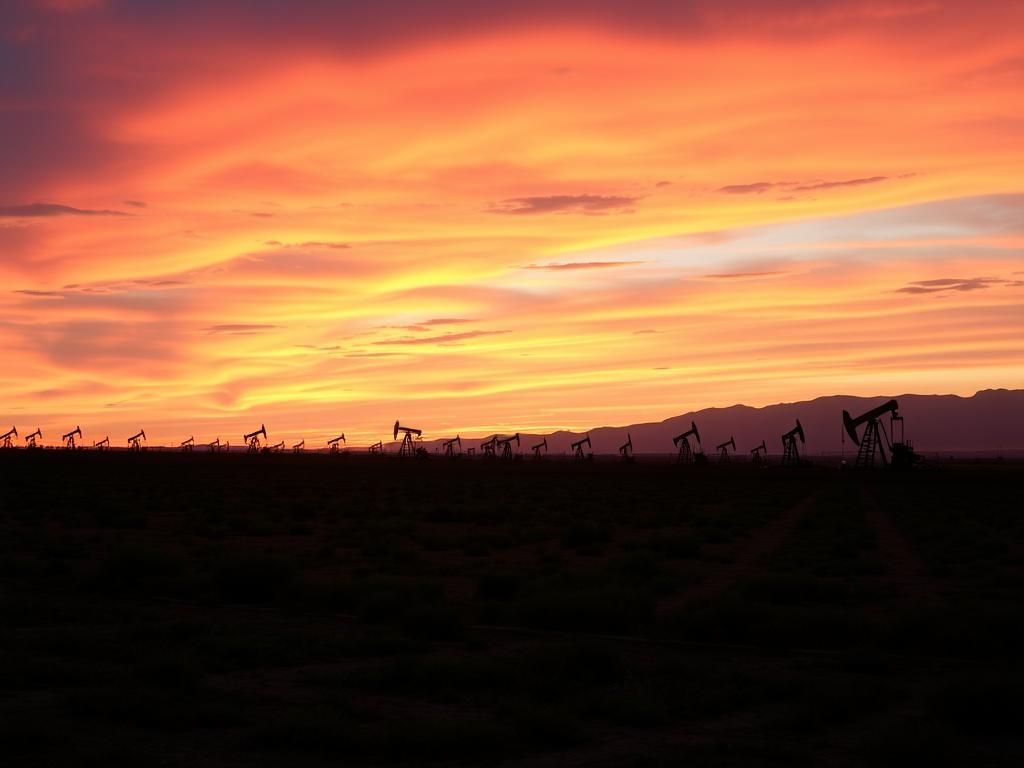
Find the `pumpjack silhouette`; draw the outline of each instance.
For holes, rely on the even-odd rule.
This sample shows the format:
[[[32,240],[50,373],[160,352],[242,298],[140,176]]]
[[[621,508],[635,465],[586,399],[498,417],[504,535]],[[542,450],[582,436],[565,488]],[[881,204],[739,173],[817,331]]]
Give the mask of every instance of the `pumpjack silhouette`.
[[[109,436],[106,436],[101,440],[93,443],[93,448],[98,451],[105,451],[109,449]]]
[[[293,453],[298,454],[302,453],[304,450],[305,443],[304,439],[297,443],[292,446]]]
[[[588,432],[585,438],[572,443],[571,446],[575,460],[580,461],[589,460],[593,458],[593,452],[584,454],[584,444],[589,451],[592,447],[590,436]]]
[[[190,436],[189,438],[181,442],[179,447],[182,452],[192,453],[194,446],[194,436]]]
[[[691,429],[673,438],[673,443],[678,447],[678,454],[677,459],[678,463],[685,464],[706,463],[706,457],[703,452],[701,444],[701,440],[697,426],[695,422],[691,421]],[[691,447],[689,439],[692,435],[696,441],[696,451]]]
[[[19,437],[16,427],[12,426],[11,430],[0,436],[0,448],[7,449],[13,448],[12,436],[16,438]]]
[[[329,451],[332,454],[336,454],[340,452],[340,443],[347,443],[347,442],[344,432],[342,434],[328,441]]]
[[[128,438],[128,445],[130,450],[136,452],[141,451],[141,441],[146,440],[146,436],[144,430],[140,429],[140,431],[134,435]]]
[[[64,449],[73,450],[76,448],[76,436],[81,439],[82,435],[80,427],[76,425],[76,428],[70,432],[63,435],[62,440],[64,444]]]
[[[855,465],[857,469],[871,469],[875,467],[876,454],[880,459],[882,465],[898,469],[907,469],[916,465],[920,459],[904,436],[904,419],[898,412],[898,402],[893,399],[855,418],[851,417],[847,410],[843,410],[843,422],[845,430],[858,449]],[[890,427],[887,433],[880,419],[888,414],[890,418]],[[858,437],[857,428],[866,425],[862,435]],[[888,445],[889,455],[885,454]],[[897,427],[899,431],[897,440]]]
[[[451,458],[461,454],[462,450],[461,439],[458,435],[454,438],[444,441],[443,446],[444,456]],[[457,454],[454,447],[458,444],[458,452]]]
[[[619,447],[619,454],[624,462],[629,462],[633,461],[633,447],[631,439],[631,435],[627,432],[627,442]]]
[[[717,446],[716,449],[719,453],[719,457],[718,459],[719,463],[728,463],[731,459],[729,451],[730,447],[734,453],[736,449],[734,438],[731,436],[729,440],[722,443]]]
[[[393,437],[396,441],[400,432],[404,435],[399,450],[399,457],[426,456],[426,451],[416,446],[412,437],[420,438],[422,435],[422,430],[415,428],[402,426],[396,419],[393,432]]]
[[[548,446],[546,438],[544,438],[541,443],[538,443],[530,447],[533,453],[534,459],[541,459],[541,449],[546,454],[548,451]]]
[[[750,450],[752,463],[756,466],[767,466],[767,449],[764,439],[762,443]]]
[[[262,436],[265,441],[267,439],[267,435],[265,425],[261,424],[261,428],[253,432],[247,434],[243,436],[243,440],[248,444],[247,453],[258,453],[261,449],[261,444],[260,437]]]
[[[38,448],[37,440],[42,438],[42,431],[37,427],[36,431],[26,436],[25,435],[26,448],[30,449],[34,449]]]
[[[511,443],[514,441],[518,448],[520,444],[520,436],[518,432],[514,436],[498,438],[496,441],[496,446],[500,446],[501,454],[500,458],[504,460],[512,460],[515,455],[511,447]]]
[[[781,436],[784,452],[782,462],[783,466],[797,466],[802,463],[797,442],[798,437],[801,445],[805,443],[805,434],[802,425],[798,418],[795,427]]]

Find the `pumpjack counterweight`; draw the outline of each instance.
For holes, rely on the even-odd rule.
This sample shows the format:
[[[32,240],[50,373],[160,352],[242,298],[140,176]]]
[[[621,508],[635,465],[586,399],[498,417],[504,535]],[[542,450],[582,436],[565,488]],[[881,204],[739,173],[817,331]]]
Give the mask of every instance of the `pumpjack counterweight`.
[[[797,442],[798,437],[800,444],[805,444],[805,434],[802,425],[798,418],[795,427],[788,432],[782,435],[781,439],[784,449],[784,453],[782,462],[783,466],[797,466],[802,463]]]

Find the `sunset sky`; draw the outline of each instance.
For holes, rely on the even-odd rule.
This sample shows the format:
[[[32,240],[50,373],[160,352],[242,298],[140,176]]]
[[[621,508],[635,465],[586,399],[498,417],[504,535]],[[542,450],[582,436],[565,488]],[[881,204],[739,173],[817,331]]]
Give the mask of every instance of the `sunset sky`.
[[[87,444],[108,434],[116,446],[143,426],[153,443],[232,440],[265,422],[271,439],[316,445],[344,430],[353,445],[386,438],[396,417],[435,437],[627,424],[740,402],[756,406],[831,394],[970,393],[1024,382],[1024,2],[669,0],[278,2],[0,0],[0,428],[42,429],[48,445],[79,423]]]

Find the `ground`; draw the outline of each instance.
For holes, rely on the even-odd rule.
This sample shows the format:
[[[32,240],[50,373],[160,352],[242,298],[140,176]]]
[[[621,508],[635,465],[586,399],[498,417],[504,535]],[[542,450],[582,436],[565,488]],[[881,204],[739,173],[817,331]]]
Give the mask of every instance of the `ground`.
[[[18,765],[84,763],[216,766],[366,764],[596,765],[1020,765],[1024,759],[1024,669],[1019,658],[1024,632],[1024,518],[1019,511],[1024,465],[992,462],[937,465],[904,475],[843,472],[827,467],[680,466],[655,462],[500,462],[382,457],[18,451],[0,454],[0,750]]]

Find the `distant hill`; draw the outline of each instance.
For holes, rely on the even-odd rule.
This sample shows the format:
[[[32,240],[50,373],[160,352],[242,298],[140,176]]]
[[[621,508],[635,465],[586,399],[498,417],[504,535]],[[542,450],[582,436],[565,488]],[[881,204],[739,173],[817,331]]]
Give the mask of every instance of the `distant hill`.
[[[845,408],[855,416],[888,400],[891,396],[863,397],[836,395],[795,403],[786,403],[757,408],[741,405],[688,412],[656,423],[644,423],[618,427],[601,427],[590,430],[593,452],[599,454],[614,454],[630,433],[636,454],[674,453],[672,437],[690,428],[691,421],[696,422],[706,452],[713,455],[715,446],[733,436],[741,454],[764,440],[771,455],[782,453],[780,435],[793,427],[799,417],[807,436],[806,451],[809,455],[841,452],[843,433],[841,414]],[[905,419],[906,437],[919,452],[959,454],[1024,450],[1024,390],[983,390],[970,397],[951,395],[896,395],[900,413]],[[522,434],[520,452],[529,453],[529,446],[547,437],[550,454],[570,453],[570,444],[587,433],[560,431],[549,435]],[[424,441],[423,447],[433,453],[440,441]],[[463,449],[478,445],[482,441],[463,438]],[[846,450],[853,448],[847,439]]]

